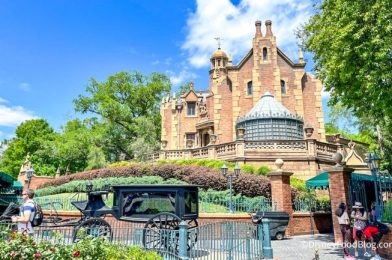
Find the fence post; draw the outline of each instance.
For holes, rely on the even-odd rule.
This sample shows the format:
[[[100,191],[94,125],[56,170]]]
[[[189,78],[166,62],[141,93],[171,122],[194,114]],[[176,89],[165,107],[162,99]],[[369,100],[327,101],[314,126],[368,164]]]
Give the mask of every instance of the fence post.
[[[263,246],[263,228],[262,224],[258,224],[257,227],[257,235],[256,235],[258,242],[258,248],[261,254],[260,255],[264,257]]]
[[[264,258],[268,259],[272,259],[273,257],[273,251],[271,245],[271,241],[269,225],[269,219],[265,218],[262,219],[263,233],[263,254]]]
[[[187,253],[188,245],[188,224],[184,221],[182,221],[179,225],[179,255],[178,255],[181,260],[188,260],[189,258]]]

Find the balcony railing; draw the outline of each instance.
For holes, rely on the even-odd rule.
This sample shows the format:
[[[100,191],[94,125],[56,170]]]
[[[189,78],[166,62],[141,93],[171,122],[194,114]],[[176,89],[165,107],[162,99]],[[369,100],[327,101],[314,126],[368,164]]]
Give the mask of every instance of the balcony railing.
[[[205,147],[179,150],[162,150],[148,157],[150,161],[156,161],[159,159],[202,159],[206,158],[211,159],[220,159],[227,160],[246,157],[249,158],[258,157],[268,155],[269,158],[276,157],[282,157],[282,155],[292,156],[296,158],[318,158],[329,161],[332,161],[332,157],[338,150],[338,146],[334,144],[326,143],[313,140],[280,140],[258,141],[251,141],[237,140],[237,141],[226,143],[213,145],[209,145]]]

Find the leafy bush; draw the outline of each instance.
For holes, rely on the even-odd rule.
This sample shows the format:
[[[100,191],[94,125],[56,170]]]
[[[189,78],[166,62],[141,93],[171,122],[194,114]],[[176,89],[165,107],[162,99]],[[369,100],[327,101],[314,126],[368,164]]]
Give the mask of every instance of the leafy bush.
[[[8,233],[4,232],[1,237],[8,237],[8,239],[0,239],[0,260],[17,259],[44,259],[48,260],[52,259],[67,260],[78,258],[83,259],[123,259],[127,260],[142,259],[151,260],[164,259],[155,252],[147,252],[138,247],[132,246],[125,246],[111,243],[106,239],[102,237],[93,238],[89,236],[71,245],[66,245],[62,244],[62,237],[59,235],[51,241],[45,240],[38,242],[34,241],[32,237],[28,236],[26,233],[16,232]],[[52,241],[58,241],[60,244],[53,244]]]
[[[112,167],[125,166],[134,165],[139,163],[134,162],[124,161],[119,161],[121,162],[116,162],[109,165],[108,166],[108,167]]]
[[[256,173],[256,168],[254,166],[250,165],[243,165],[239,168],[241,168],[241,172],[244,173],[249,173],[253,174]]]
[[[256,174],[265,176],[266,175],[272,170],[267,166],[262,165],[264,166],[259,167],[256,172]]]
[[[136,184],[186,184],[186,182],[179,180],[175,179],[171,179],[163,180],[163,178],[158,176],[146,176],[144,177],[117,177],[103,178],[95,179],[91,180],[94,190],[102,190],[108,185]],[[41,197],[55,194],[66,193],[82,192],[86,192],[86,180],[76,180],[57,186],[53,186],[35,190],[36,195]]]
[[[296,188],[298,191],[302,192],[306,192],[307,188],[306,190],[306,183],[305,181],[294,177],[290,177],[290,182],[292,187]]]
[[[228,168],[231,172],[233,170],[235,166],[235,162],[228,162],[220,160],[202,159],[183,159],[179,160],[159,160],[158,163],[161,164],[167,164],[186,165],[192,165],[203,166],[208,167],[214,169],[220,169],[225,163]]]
[[[76,180],[93,180],[101,178],[107,178],[114,177],[118,178],[123,177],[128,177],[159,176],[164,180],[175,179],[191,184],[200,185],[204,190],[211,189],[221,191],[227,189],[227,178],[223,177],[220,170],[210,169],[212,168],[191,165],[187,166],[168,164],[149,165],[147,164],[137,164],[128,166],[104,168],[95,170],[87,171],[61,177],[47,182],[37,188],[55,187]],[[245,196],[252,197],[259,196],[270,197],[270,182],[266,177],[243,173],[233,182],[234,192],[243,194]]]

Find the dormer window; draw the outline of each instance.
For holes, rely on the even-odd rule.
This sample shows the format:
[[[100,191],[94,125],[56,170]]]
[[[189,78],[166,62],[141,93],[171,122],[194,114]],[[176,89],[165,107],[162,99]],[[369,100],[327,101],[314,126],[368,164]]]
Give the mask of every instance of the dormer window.
[[[249,81],[247,84],[247,95],[249,95],[249,96],[253,94],[253,88],[252,81]]]
[[[286,84],[284,80],[282,80],[280,81],[281,87],[281,93],[282,95],[286,95]]]
[[[187,116],[195,116],[196,114],[196,102],[187,102]]]
[[[265,63],[268,59],[268,51],[266,47],[264,47],[263,50],[263,61],[265,61]]]

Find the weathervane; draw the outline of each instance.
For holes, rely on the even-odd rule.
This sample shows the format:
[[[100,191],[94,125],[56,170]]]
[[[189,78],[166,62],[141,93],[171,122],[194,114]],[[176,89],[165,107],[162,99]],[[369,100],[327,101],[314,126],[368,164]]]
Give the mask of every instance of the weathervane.
[[[221,49],[221,40],[224,40],[219,37],[216,37],[213,39],[217,40],[218,45],[218,49]]]

